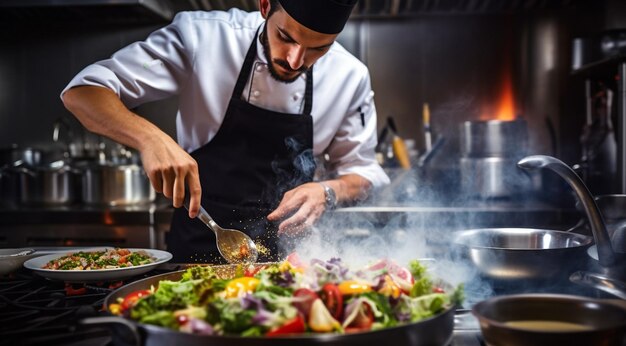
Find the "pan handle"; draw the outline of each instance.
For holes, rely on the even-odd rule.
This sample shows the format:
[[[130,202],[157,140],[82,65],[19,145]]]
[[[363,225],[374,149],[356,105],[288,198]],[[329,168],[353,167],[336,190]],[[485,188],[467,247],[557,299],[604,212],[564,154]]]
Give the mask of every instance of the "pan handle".
[[[584,271],[578,271],[571,274],[570,279],[571,282],[585,286],[594,288],[608,293],[619,298],[626,300],[626,283],[608,277],[601,274]]]
[[[99,317],[90,317],[79,320],[79,324],[87,326],[94,325],[101,325],[114,324],[121,325],[127,328],[130,333],[124,335],[124,342],[128,343],[128,344],[140,346],[142,340],[136,325],[126,319],[122,317],[114,316],[103,316]],[[133,336],[131,338],[127,336]]]

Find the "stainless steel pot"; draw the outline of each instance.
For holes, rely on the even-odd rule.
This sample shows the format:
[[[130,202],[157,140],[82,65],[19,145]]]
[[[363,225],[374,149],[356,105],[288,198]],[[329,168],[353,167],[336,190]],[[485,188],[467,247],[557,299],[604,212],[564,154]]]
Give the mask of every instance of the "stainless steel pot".
[[[461,189],[466,195],[471,196],[485,198],[495,198],[508,197],[526,191],[531,184],[531,180],[527,174],[521,170],[517,169],[515,164],[518,160],[514,158],[496,157],[486,157],[482,158],[470,157],[462,157],[460,160],[461,182]]]
[[[78,181],[76,173],[65,161],[57,161],[47,165],[31,166],[24,165],[16,168],[19,181],[19,199],[22,204],[33,204],[56,205],[69,204],[76,201],[78,186]]]
[[[583,235],[564,231],[524,228],[488,228],[461,231],[454,234],[454,243],[459,250],[461,258],[469,260],[483,277],[496,281],[539,280],[553,280],[562,279],[566,280],[573,271],[584,268],[587,257],[586,253],[587,249],[593,242],[593,238]]]
[[[115,165],[113,164],[87,164],[79,167],[82,174],[82,199],[85,204],[108,205],[129,205],[152,202],[155,198],[155,192],[146,174],[141,166],[134,164]]]
[[[524,120],[520,119],[513,121],[490,120],[488,121],[464,121],[461,128],[461,154],[465,157],[516,157],[525,155],[528,140],[527,125]]]
[[[302,346],[335,345],[403,345],[425,346],[446,345],[452,340],[454,323],[454,306],[450,306],[436,316],[417,322],[368,332],[345,334],[328,334],[322,335],[308,334],[273,338],[263,337],[212,336],[183,333],[162,327],[141,323],[120,317],[94,317],[81,320],[83,325],[99,325],[108,324],[114,327],[114,336],[118,341],[122,341],[126,344],[141,345],[197,345],[230,346],[246,345],[253,346],[296,345]],[[110,304],[115,303],[120,299],[132,292],[157,287],[161,280],[179,280],[185,271],[180,271],[155,276],[131,283],[114,291],[105,299],[104,308],[107,312]],[[235,271],[236,265],[215,266],[218,275],[222,277],[231,277]]]
[[[523,119],[512,121],[502,121],[498,120],[482,121],[465,121],[461,127],[461,156],[460,160],[461,190],[464,194],[472,197],[489,198],[497,198],[508,197],[526,192],[532,185],[529,176],[515,166],[515,162],[525,155],[528,137],[527,130],[527,124]]]
[[[481,302],[473,306],[472,311],[479,321],[483,337],[488,345],[497,346],[556,345],[583,346],[622,346],[624,339],[624,334],[626,330],[626,310],[618,306],[602,300],[597,300],[575,296],[550,294],[528,294],[495,297]],[[545,328],[548,323],[564,323],[573,324],[584,330],[566,331],[562,326],[560,330],[536,330],[538,324]],[[534,323],[534,329],[523,328],[530,320]]]

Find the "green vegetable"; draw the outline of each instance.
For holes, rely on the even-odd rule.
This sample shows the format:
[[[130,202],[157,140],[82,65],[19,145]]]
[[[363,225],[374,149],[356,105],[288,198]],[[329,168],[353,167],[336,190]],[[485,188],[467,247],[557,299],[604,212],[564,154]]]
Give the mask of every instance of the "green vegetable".
[[[260,281],[257,287],[256,291],[268,291],[280,296],[291,297],[293,293],[294,289],[289,287],[283,287],[276,284],[284,281],[284,273],[280,271],[279,265],[274,264],[264,269],[255,275]],[[292,270],[292,275],[295,275],[293,271]]]
[[[218,277],[213,268],[208,266],[193,266],[195,267],[188,268],[182,276],[181,281],[198,280],[202,279],[206,280],[210,280]]]
[[[432,316],[442,310],[450,301],[448,295],[441,293],[434,293],[413,298],[405,296],[401,296],[397,305],[396,306],[396,312],[400,314],[409,314],[411,322],[415,322]]]
[[[464,292],[464,284],[460,283],[456,288],[453,293],[450,299],[453,304],[461,306],[463,302],[465,297]]]
[[[252,324],[252,319],[256,314],[256,310],[247,310],[243,309],[239,299],[226,299],[222,300],[216,300],[211,303],[212,307],[208,312],[207,316],[207,320],[214,325],[219,324],[225,333],[234,333],[238,334],[250,328]]]
[[[118,261],[112,258],[108,258],[110,259],[100,259],[95,262],[96,265],[100,267],[104,267],[108,265],[112,266],[116,266],[118,265]]]
[[[61,270],[67,270],[75,268],[81,265],[82,264],[78,261],[72,261],[70,260],[61,265],[58,269]]]
[[[135,252],[136,253],[132,253],[127,257],[127,261],[131,263],[135,266],[141,265],[142,264],[146,264],[151,262],[149,257]]]
[[[139,321],[143,323],[157,325],[175,329],[178,328],[178,323],[172,311],[163,310],[147,315],[143,316]]]
[[[369,302],[373,303],[372,309],[374,314],[375,322],[372,327],[372,329],[378,329],[390,327],[397,325],[398,322],[394,314],[390,303],[387,297],[375,291],[371,291],[358,296],[367,298]]]
[[[416,280],[415,281],[410,291],[410,296],[413,297],[417,297],[428,294],[432,293],[432,283],[430,279],[428,277],[424,276]]]

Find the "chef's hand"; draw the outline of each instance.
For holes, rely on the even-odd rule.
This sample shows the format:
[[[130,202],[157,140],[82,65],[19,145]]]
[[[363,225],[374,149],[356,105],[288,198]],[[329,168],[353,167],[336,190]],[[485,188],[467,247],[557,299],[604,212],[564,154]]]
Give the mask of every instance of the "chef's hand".
[[[267,216],[268,220],[273,222],[283,220],[279,225],[278,234],[296,235],[302,232],[315,223],[325,210],[325,194],[323,186],[316,182],[301,185],[285,193],[278,207],[271,213]]]
[[[104,87],[94,86],[78,86],[66,91],[62,96],[65,107],[73,113],[86,129],[138,150],[141,155],[142,163],[154,189],[172,200],[175,207],[182,207],[185,193],[185,182],[191,193],[189,213],[190,218],[196,217],[199,209],[201,193],[197,163],[173,139],[154,124],[129,110],[112,90]]]
[[[145,143],[140,149],[143,165],[152,185],[157,192],[163,193],[164,196],[172,200],[173,206],[177,208],[183,206],[185,194],[185,184],[187,184],[190,195],[189,214],[189,218],[195,218],[199,210],[201,195],[201,187],[199,179],[198,166],[196,161],[169,136],[163,133],[153,137],[149,143]]]

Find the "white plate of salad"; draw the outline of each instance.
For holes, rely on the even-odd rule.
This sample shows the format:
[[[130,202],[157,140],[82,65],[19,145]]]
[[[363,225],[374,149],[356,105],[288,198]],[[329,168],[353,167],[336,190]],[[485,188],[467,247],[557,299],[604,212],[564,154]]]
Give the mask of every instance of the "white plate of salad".
[[[24,267],[33,271],[39,275],[49,279],[71,282],[86,282],[120,280],[147,272],[159,265],[168,261],[172,258],[172,254],[166,251],[153,249],[123,248],[104,247],[100,248],[92,248],[76,249],[66,252],[47,255],[30,259],[24,263]]]

